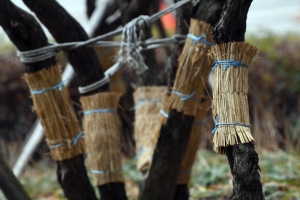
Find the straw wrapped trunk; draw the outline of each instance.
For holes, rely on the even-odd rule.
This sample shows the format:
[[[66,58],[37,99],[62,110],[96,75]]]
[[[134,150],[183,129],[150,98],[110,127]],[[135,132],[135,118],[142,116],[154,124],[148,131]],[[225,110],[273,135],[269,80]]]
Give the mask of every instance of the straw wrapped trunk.
[[[33,108],[39,117],[45,133],[47,143],[50,148],[51,155],[53,160],[60,161],[72,158],[85,152],[85,148],[83,140],[78,138],[77,142],[73,140],[80,134],[80,128],[72,104],[68,90],[62,84],[61,88],[57,88],[37,94],[32,94],[31,96],[33,100]],[[25,74],[25,79],[28,84],[31,91],[40,91],[57,85],[62,82],[61,77],[60,66],[54,66],[48,69],[44,69],[35,73]]]
[[[85,134],[85,139],[87,146],[87,154],[88,166],[92,169],[95,185],[100,186],[110,183],[124,182],[121,159],[120,134],[120,130],[121,126],[118,114],[116,112],[121,93],[101,93],[80,98],[84,112],[83,127]]]
[[[213,104],[212,106],[213,118],[220,120],[215,123],[225,124],[217,127],[213,137],[214,150],[221,154],[225,153],[224,147],[231,146],[240,143],[255,143],[255,141],[251,134],[250,125],[248,102],[247,96],[248,92],[248,69],[244,66],[235,66],[231,65],[226,64],[221,64],[215,67],[213,82]],[[217,45],[212,48],[209,54],[211,58],[218,61],[229,60],[236,60],[248,66],[255,55],[258,49],[254,46],[247,43],[224,43],[226,44]],[[225,125],[227,124],[237,124],[235,125]],[[223,67],[229,67],[226,69]]]
[[[136,143],[137,163],[137,169],[143,172],[147,171],[149,168],[151,163],[153,151],[158,138],[158,134],[154,134],[153,130],[160,129],[159,117],[160,113],[159,112],[161,105],[163,94],[167,93],[167,87],[163,86],[154,86],[148,87],[144,87],[140,87],[134,92],[135,110],[134,135]]]
[[[208,45],[201,42],[198,42],[189,37],[187,37],[183,50],[178,60],[179,62],[179,66],[176,75],[175,82],[173,87],[173,91],[170,98],[170,103],[171,109],[175,109],[179,112],[181,112],[186,115],[196,116],[196,110],[195,108],[198,102],[196,101],[200,101],[204,90],[205,84],[207,81],[210,70],[208,66],[208,59],[206,55],[209,48]],[[212,27],[208,24],[204,22],[201,22],[195,19],[191,19],[190,32],[193,35],[197,37],[201,36],[203,34],[207,37],[204,39],[210,43],[213,43],[212,34]],[[178,95],[174,91],[178,92],[185,96],[192,96],[186,100],[182,100],[182,96]]]

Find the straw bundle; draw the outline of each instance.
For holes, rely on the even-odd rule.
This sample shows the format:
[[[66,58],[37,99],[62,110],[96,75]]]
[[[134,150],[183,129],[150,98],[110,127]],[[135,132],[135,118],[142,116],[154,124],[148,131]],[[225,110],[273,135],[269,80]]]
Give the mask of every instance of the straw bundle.
[[[239,67],[231,66],[225,70],[223,68],[224,65],[220,65],[214,70],[213,87],[213,101],[212,110],[214,120],[218,115],[219,123],[234,123],[250,125],[248,102],[247,96],[248,90],[248,69],[245,67],[237,66]],[[250,142],[254,143],[255,141],[251,134],[250,128],[245,126],[235,125],[220,125],[214,134],[213,142],[215,151],[221,154],[225,153],[224,147],[225,147],[239,143],[246,143]],[[236,60],[247,65],[251,63],[252,58],[254,57],[258,50],[256,47],[247,43],[228,43],[214,46],[209,53],[209,56],[215,60]]]
[[[99,60],[102,66],[103,70],[105,70],[105,71],[115,64],[114,59],[113,59],[117,52],[117,49],[113,48],[101,47],[95,47],[95,49],[98,55]],[[126,88],[125,84],[122,79],[122,75],[121,70],[120,70],[110,77],[110,91],[114,92],[118,92],[124,94],[126,93]]]
[[[205,118],[207,114],[210,102],[206,97],[205,101],[197,106],[197,113],[195,117],[194,123],[192,128],[190,137],[187,148],[184,155],[181,165],[179,174],[177,182],[177,184],[187,184],[189,181],[191,177],[191,170],[196,158],[197,151],[198,151],[201,140],[202,134],[201,130],[204,123],[205,123],[204,118]]]
[[[195,108],[199,100],[203,93],[205,85],[203,83],[207,83],[208,76],[210,69],[208,62],[207,53],[209,46],[200,42],[194,42],[191,38],[187,37],[183,50],[179,58],[179,66],[176,75],[173,91],[177,91],[185,95],[190,95],[195,92],[191,99],[183,101],[181,96],[172,93],[170,99],[171,109],[175,109],[179,112],[189,115],[196,116],[196,110]],[[207,35],[205,40],[211,43],[213,42],[211,31],[212,33],[212,27],[204,22],[201,22],[191,18],[191,23],[189,31],[192,34],[197,37],[203,34]]]
[[[100,172],[96,173],[92,171],[94,179],[95,185],[100,186],[112,182],[123,182],[124,180],[122,171],[120,137],[120,130],[121,126],[119,118],[117,113],[113,112],[105,112],[101,113],[93,113],[85,115],[83,121],[83,127],[85,134],[85,138],[87,149],[87,158],[89,167],[93,170]],[[106,109],[117,110],[118,104],[121,94],[119,93],[99,93],[94,95],[83,97],[82,96],[80,100],[84,111],[93,110]]]
[[[167,92],[167,87],[163,86],[153,86],[149,87],[140,87],[134,92],[135,110],[134,137],[135,136],[137,155],[137,170],[143,171],[148,169],[151,161],[154,148],[156,144],[158,135],[153,135],[153,130],[160,128],[159,117],[160,113],[159,112],[163,95]]]
[[[72,104],[69,93],[66,87],[62,85],[61,91],[57,88],[38,94],[32,94],[31,96],[33,100],[33,107],[41,121],[45,134],[47,143],[49,146],[63,144],[59,147],[49,149],[53,160],[60,161],[72,158],[85,152],[84,140],[79,139],[75,146],[72,142],[80,132],[80,128]],[[35,73],[25,74],[25,79],[31,91],[37,90],[41,90],[55,86],[62,82],[61,75],[60,66],[54,66],[49,69],[44,69]]]

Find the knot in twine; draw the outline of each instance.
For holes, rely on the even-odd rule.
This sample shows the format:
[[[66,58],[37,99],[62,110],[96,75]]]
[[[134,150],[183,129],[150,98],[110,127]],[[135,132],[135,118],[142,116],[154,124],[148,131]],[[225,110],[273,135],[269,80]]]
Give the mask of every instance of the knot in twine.
[[[121,46],[117,56],[117,62],[123,63],[124,64],[128,64],[137,74],[141,74],[146,70],[148,69],[147,65],[144,62],[143,56],[141,54],[140,44],[144,34],[143,30],[146,26],[150,26],[151,22],[151,20],[149,16],[143,15],[134,19],[128,23],[127,23],[123,29],[122,35]]]

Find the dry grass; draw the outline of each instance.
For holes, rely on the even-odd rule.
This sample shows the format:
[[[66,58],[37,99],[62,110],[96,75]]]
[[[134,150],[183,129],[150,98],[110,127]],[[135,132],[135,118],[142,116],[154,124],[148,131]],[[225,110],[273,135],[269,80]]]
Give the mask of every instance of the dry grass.
[[[250,125],[248,102],[248,69],[245,67],[237,67],[231,66],[224,70],[223,67],[227,64],[222,64],[214,69],[213,86],[213,105],[212,110],[214,120],[218,115],[219,123],[236,123]],[[215,151],[221,154],[225,153],[224,147],[225,147],[239,143],[246,143],[250,142],[254,143],[255,141],[251,134],[250,128],[248,127],[236,125],[225,125],[218,127],[214,134],[213,142]],[[209,54],[212,59],[220,61],[227,60],[236,60],[249,66],[258,49],[254,46],[247,43],[225,43],[227,44],[216,45],[212,47]]]
[[[153,151],[155,147],[157,140],[158,136],[157,132],[152,130],[160,129],[159,117],[160,113],[159,112],[163,96],[167,91],[167,87],[163,86],[152,86],[150,87],[140,87],[135,91],[134,95],[134,99],[136,107],[135,111],[134,134],[135,139],[136,143],[136,151],[138,156],[137,161],[137,168],[141,171],[147,170],[150,167],[152,158]]]
[[[196,116],[196,105],[198,104],[197,99],[200,100],[203,95],[205,85],[203,83],[207,82],[209,72],[211,68],[208,62],[207,53],[209,46],[199,42],[195,43],[191,38],[187,37],[183,50],[179,58],[179,66],[177,71],[175,80],[173,88],[173,91],[177,91],[185,95],[190,95],[195,92],[193,96],[194,100],[190,100],[182,101],[180,96],[172,93],[169,100],[170,102],[171,109],[175,109],[179,112],[181,112],[187,115]],[[212,33],[212,27],[204,22],[198,21],[192,18],[191,21],[189,32],[197,37],[203,34],[207,35],[206,36],[206,40],[213,44]]]
[[[122,171],[121,156],[120,133],[121,126],[119,117],[117,113],[109,112],[105,112],[103,113],[93,113],[85,115],[83,121],[83,129],[85,133],[84,139],[85,139],[87,146],[87,159],[89,168],[100,171],[105,172],[102,174],[93,174],[95,185],[100,186],[112,182],[123,182],[124,180]],[[105,109],[117,110],[118,105],[121,94],[119,93],[109,93],[100,93],[80,98],[82,105],[84,111],[92,110]]]
[[[57,148],[51,148],[51,155],[54,160],[64,160],[72,158],[80,154],[84,153],[85,149],[84,143],[82,139],[79,139],[75,146],[71,141],[80,133],[80,128],[72,104],[68,90],[64,85],[61,89],[57,88],[40,94],[32,94],[33,106],[34,109],[41,121],[41,123],[45,132],[46,140],[48,145],[55,145],[65,143],[67,144]],[[24,75],[31,91],[36,90],[40,90],[53,87],[61,82],[61,75],[60,66],[54,66],[47,70],[46,69],[33,73]]]

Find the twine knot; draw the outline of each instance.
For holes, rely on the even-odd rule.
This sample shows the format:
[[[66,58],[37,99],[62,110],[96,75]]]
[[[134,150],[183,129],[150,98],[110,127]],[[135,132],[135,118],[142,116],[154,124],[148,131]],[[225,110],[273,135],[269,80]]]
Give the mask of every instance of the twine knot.
[[[206,39],[206,35],[204,34],[200,35],[202,36],[197,37],[194,35],[190,33],[188,35],[189,39],[190,38],[193,40],[193,44],[197,44],[195,43],[199,42],[209,46],[213,46],[213,44],[205,40]]]
[[[238,67],[238,66],[248,68],[248,65],[240,62],[236,60],[222,60],[220,61],[216,60],[216,62],[213,68],[212,69],[213,72],[219,65],[223,65],[223,69],[225,70],[229,67],[231,66]]]

